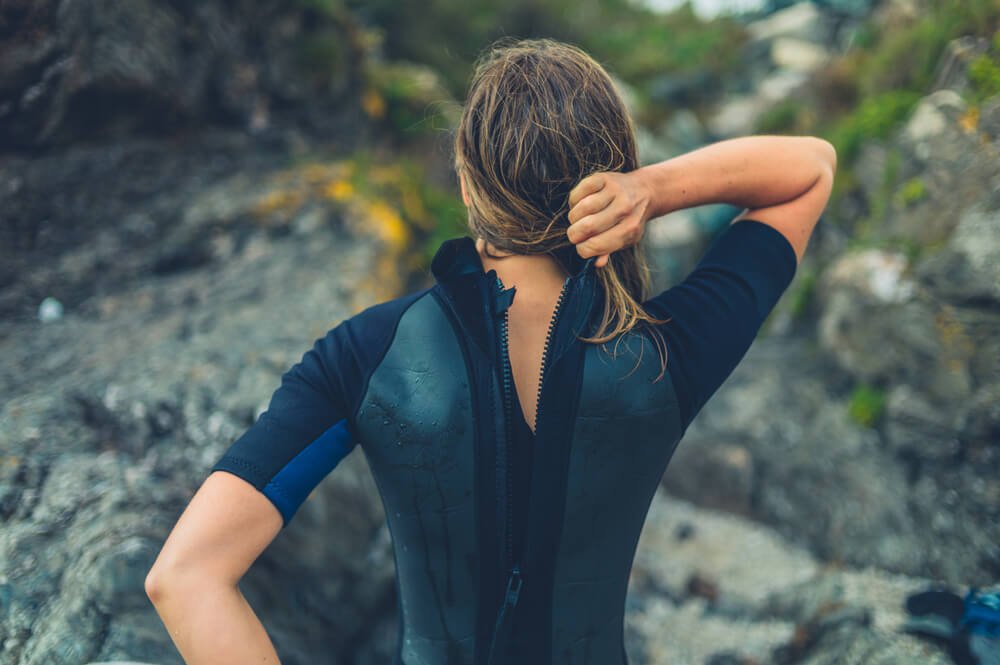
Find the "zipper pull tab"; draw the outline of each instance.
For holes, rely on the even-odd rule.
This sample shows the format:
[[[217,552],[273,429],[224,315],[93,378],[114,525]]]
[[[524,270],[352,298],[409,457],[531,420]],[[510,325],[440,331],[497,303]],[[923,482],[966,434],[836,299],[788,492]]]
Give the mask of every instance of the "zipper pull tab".
[[[498,291],[495,296],[495,306],[497,314],[501,314],[507,310],[513,303],[516,287],[513,286],[507,289]]]
[[[519,565],[515,564],[512,569],[507,585],[505,603],[512,607],[516,605],[523,582]]]

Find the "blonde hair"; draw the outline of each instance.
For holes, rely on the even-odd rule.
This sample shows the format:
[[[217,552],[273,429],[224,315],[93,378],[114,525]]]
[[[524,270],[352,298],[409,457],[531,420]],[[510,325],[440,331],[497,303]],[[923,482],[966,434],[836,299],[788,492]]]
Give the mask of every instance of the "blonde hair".
[[[465,178],[468,197],[468,225],[475,234],[499,250],[520,254],[549,253],[569,270],[567,250],[577,258],[575,247],[567,236],[570,191],[585,176],[602,171],[629,172],[639,167],[633,122],[610,76],[598,62],[577,46],[548,39],[500,39],[478,56],[454,143],[456,172]],[[648,324],[661,358],[661,378],[666,366],[666,345],[655,325],[667,322],[650,316],[642,306],[650,287],[649,269],[640,246],[636,244],[612,253],[607,264],[596,272],[605,297],[602,315],[594,336],[579,338],[590,343],[604,343],[642,324]]]

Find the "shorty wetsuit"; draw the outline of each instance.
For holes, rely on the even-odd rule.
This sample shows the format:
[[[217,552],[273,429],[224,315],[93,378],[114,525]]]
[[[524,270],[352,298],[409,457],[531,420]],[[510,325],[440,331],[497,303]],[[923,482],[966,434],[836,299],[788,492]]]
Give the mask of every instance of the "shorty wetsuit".
[[[211,468],[241,476],[275,504],[286,525],[315,486],[359,443],[377,484],[393,543],[400,627],[393,665],[626,665],[624,606],[635,548],[652,499],[671,456],[691,421],[740,361],[797,269],[791,244],[772,226],[746,219],[725,228],[690,274],[680,283],[642,303],[650,314],[671,320],[659,326],[668,347],[667,372],[659,381],[660,359],[649,331],[626,333],[613,357],[614,341],[598,346],[575,339],[592,333],[603,303],[593,258],[566,257],[572,263],[547,334],[537,405],[536,434],[525,423],[511,373],[507,345],[507,311],[516,290],[504,288],[493,269],[486,273],[470,236],[444,241],[431,262],[435,285],[365,309],[328,331],[283,377],[266,410]]]

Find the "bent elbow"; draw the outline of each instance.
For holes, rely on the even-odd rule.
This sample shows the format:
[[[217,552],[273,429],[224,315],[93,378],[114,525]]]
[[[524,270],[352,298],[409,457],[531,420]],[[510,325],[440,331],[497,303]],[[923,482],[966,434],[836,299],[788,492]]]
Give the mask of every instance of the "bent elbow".
[[[823,169],[828,170],[831,177],[836,172],[837,164],[837,155],[835,147],[828,140],[818,137],[811,137],[814,143],[816,153]]]
[[[164,564],[155,564],[147,573],[144,582],[144,591],[153,605],[160,605],[170,601],[174,598],[184,598],[195,597],[208,589],[223,588],[238,589],[238,579],[230,579],[219,575],[217,571],[200,568],[196,569],[169,567],[164,567]]]
[[[188,579],[189,575],[180,573],[175,569],[165,568],[163,563],[155,564],[147,573],[144,583],[144,589],[147,596],[154,605],[161,603],[170,595],[174,595],[179,587],[187,587],[193,581]]]
[[[154,605],[162,600],[164,596],[166,587],[161,575],[155,567],[148,571],[144,581],[144,590],[148,598]]]

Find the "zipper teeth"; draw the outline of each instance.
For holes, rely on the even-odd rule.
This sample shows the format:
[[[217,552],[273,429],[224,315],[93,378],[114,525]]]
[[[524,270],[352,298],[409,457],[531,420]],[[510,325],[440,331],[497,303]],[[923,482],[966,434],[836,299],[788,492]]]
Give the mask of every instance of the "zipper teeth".
[[[543,349],[541,364],[539,381],[536,396],[535,430],[537,435],[537,428],[540,421],[539,415],[541,402],[541,394],[550,354],[550,350],[551,339],[558,321],[559,315],[567,294],[567,287],[570,280],[566,279],[564,283],[553,312],[552,318],[550,319]]]
[[[503,377],[505,444],[508,449],[506,461],[506,550],[508,567],[513,564],[513,537],[512,533],[513,523],[511,467],[510,442],[512,410],[512,371],[510,365],[508,345],[509,339],[509,309],[505,309],[502,322],[500,339],[503,370]],[[503,291],[502,281],[497,276],[496,283],[499,294]]]

